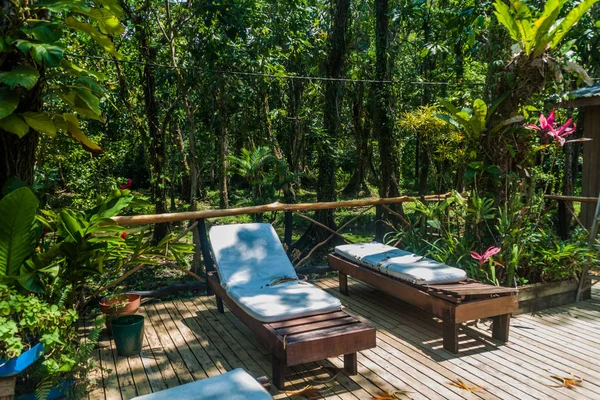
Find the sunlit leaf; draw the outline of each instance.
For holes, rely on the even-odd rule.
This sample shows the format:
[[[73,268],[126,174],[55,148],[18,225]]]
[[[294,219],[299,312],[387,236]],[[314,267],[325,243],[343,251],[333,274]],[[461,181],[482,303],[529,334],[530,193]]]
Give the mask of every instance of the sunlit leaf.
[[[573,375],[574,376],[564,377],[555,375],[551,375],[551,378],[555,379],[561,382],[561,384],[552,387],[562,387],[567,388],[572,390],[579,386],[583,383],[583,378],[578,377]]]
[[[66,26],[72,29],[77,30],[83,32],[87,34],[106,51],[118,59],[122,59],[123,57],[120,53],[115,50],[114,44],[108,36],[98,31],[95,27],[88,23],[82,22],[71,16],[66,18],[65,21]]]
[[[0,121],[0,128],[8,132],[12,133],[16,135],[20,138],[24,137],[29,131],[29,125],[20,117],[15,114],[10,114],[10,115],[1,120]]]
[[[41,42],[49,43],[54,42],[58,40],[62,37],[63,32],[61,27],[57,23],[53,23],[46,21],[35,21],[35,22],[22,27],[19,29],[24,33],[32,35],[35,39]]]
[[[53,121],[49,118],[47,114],[42,112],[26,112],[22,114],[25,121],[30,127],[38,132],[46,134],[52,137],[56,136],[56,127]]]
[[[92,141],[80,130],[79,126],[79,122],[76,116],[72,114],[66,114],[60,115],[55,115],[54,121],[56,125],[66,132],[70,136],[75,140],[81,144],[84,149],[90,152],[95,153],[103,153],[103,151],[97,144]]]
[[[42,43],[36,43],[26,40],[17,40],[16,43],[19,50],[25,54],[30,53],[32,57],[38,64],[42,64],[51,67],[55,67],[59,65],[60,61],[63,57],[64,49],[58,46]]]

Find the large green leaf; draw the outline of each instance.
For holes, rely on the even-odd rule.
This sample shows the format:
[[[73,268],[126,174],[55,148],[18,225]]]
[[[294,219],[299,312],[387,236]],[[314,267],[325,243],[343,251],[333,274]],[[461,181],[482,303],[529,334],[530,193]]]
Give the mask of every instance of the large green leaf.
[[[53,121],[49,118],[47,114],[42,112],[27,112],[22,114],[25,121],[29,126],[38,132],[46,134],[52,137],[56,136],[56,127]]]
[[[102,5],[113,13],[117,18],[122,19],[123,17],[123,10],[120,5],[118,0],[96,0],[96,3],[102,4]]]
[[[24,137],[29,131],[29,125],[19,116],[15,114],[11,114],[0,121],[0,128],[8,132],[12,133],[16,135],[20,138]]]
[[[80,13],[88,16],[92,18],[96,21],[101,32],[105,34],[116,36],[120,35],[124,32],[124,28],[117,17],[114,13],[107,9],[94,8],[88,11],[77,9],[76,11]]]
[[[49,43],[54,42],[58,40],[62,37],[63,32],[61,27],[57,23],[53,23],[46,21],[37,21],[32,24],[21,27],[20,30],[25,33],[32,35],[37,41]]]
[[[95,153],[103,153],[103,151],[97,144],[92,141],[80,130],[79,125],[79,121],[75,115],[64,113],[66,114],[60,115],[56,115],[54,120],[55,124],[66,132],[70,136],[81,144],[84,149],[90,152]]]
[[[84,231],[85,227],[80,223],[74,211],[70,210],[61,210],[60,214],[60,220],[62,227],[67,234],[76,242],[82,241],[84,235]]]
[[[481,133],[485,128],[487,112],[488,111],[486,103],[480,99],[475,99],[473,105],[473,115],[471,121],[473,127],[476,133]]]
[[[496,10],[494,14],[495,14],[498,20],[508,31],[512,39],[520,43],[521,43],[521,38],[518,27],[510,11],[508,6],[501,0],[495,0],[494,6]]]
[[[546,51],[548,44],[552,38],[550,31],[555,23],[557,19],[562,7],[566,0],[548,0],[545,5],[544,11],[538,20],[533,25],[538,25],[534,41],[533,52],[533,57],[538,57]]]
[[[16,277],[19,275],[21,266],[25,261],[34,251],[36,243],[33,227],[38,206],[38,201],[30,189],[26,187],[22,187],[10,193],[0,200],[0,239],[0,277]]]
[[[550,48],[553,48],[557,46],[563,38],[571,29],[583,16],[598,0],[584,0],[571,10],[555,30],[552,35],[552,39],[550,42]]]
[[[42,64],[51,67],[56,67],[59,65],[64,53],[64,49],[58,46],[44,43],[37,43],[27,40],[20,39],[16,41],[17,47],[22,52],[26,54],[30,52],[32,57],[38,64]]]
[[[19,103],[20,96],[18,90],[12,90],[6,87],[0,87],[0,120],[12,114],[17,107]]]
[[[65,12],[72,11],[74,7],[84,8],[89,10],[90,8],[84,0],[57,0],[59,1],[47,2],[40,4],[36,4],[30,7],[34,9],[39,8],[47,9],[53,12]]]
[[[122,59],[123,57],[115,48],[113,43],[110,38],[106,35],[97,30],[95,27],[88,23],[82,22],[71,16],[66,18],[65,21],[66,26],[70,28],[87,34],[106,51],[115,57],[115,58]]]
[[[11,71],[0,72],[0,81],[8,86],[12,89],[19,85],[27,89],[33,88],[37,82],[39,78],[39,73],[37,69],[31,66],[25,65],[15,66]]]

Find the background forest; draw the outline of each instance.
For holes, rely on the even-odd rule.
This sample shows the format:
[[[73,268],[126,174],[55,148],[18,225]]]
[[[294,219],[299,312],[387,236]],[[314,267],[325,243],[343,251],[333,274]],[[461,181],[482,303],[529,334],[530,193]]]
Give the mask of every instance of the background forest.
[[[50,386],[70,377],[84,383],[92,367],[89,355],[103,322],[97,322],[85,345],[79,346],[74,321],[102,295],[134,288],[151,288],[187,274],[196,236],[179,225],[159,224],[138,229],[110,225],[113,215],[162,213],[266,204],[277,201],[288,203],[409,195],[422,199],[360,214],[356,209],[319,211],[310,217],[331,228],[351,222],[344,235],[354,241],[372,240],[376,230],[384,227],[386,242],[467,270],[470,277],[508,286],[578,277],[583,264],[597,262],[598,254],[585,245],[586,227],[578,218],[578,209],[543,199],[545,194],[581,195],[581,178],[584,111],[556,106],[572,90],[594,84],[600,74],[600,9],[594,0],[501,1],[409,0],[394,1],[132,0],[15,0],[2,3],[0,10],[0,324],[0,359],[15,357],[37,337],[49,350],[42,366],[23,378],[23,382],[37,382],[40,399]],[[294,216],[295,242],[289,251],[295,265],[318,264],[337,239],[321,227]],[[283,214],[265,213],[209,221],[213,223],[258,220],[270,221],[283,232]],[[197,251],[190,269],[202,275]],[[439,201],[424,201],[428,194],[448,194]],[[313,253],[315,244],[328,244]]]

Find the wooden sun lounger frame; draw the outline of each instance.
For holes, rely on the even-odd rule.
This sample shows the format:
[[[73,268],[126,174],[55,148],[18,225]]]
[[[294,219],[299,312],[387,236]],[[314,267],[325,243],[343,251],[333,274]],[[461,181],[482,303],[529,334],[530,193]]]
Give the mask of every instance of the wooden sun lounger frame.
[[[227,304],[230,309],[258,338],[270,351],[272,355],[272,378],[274,385],[279,389],[283,389],[285,382],[285,371],[286,367],[321,360],[331,357],[344,356],[344,368],[350,376],[357,374],[357,352],[363,350],[376,347],[376,331],[371,325],[362,319],[344,310],[335,311],[317,315],[270,323],[263,323],[254,318],[244,311],[227,293],[221,285],[216,271],[208,272],[208,282],[216,297],[218,312],[224,313],[223,301]]]
[[[458,328],[460,323],[489,317],[493,317],[492,337],[503,342],[507,342],[509,338],[509,328],[511,313],[518,311],[518,293],[517,289],[508,288],[489,285],[470,279],[454,284],[432,285],[416,285],[394,278],[345,259],[333,253],[328,255],[328,264],[333,269],[339,271],[339,286],[341,294],[348,295],[347,275],[351,276],[370,285],[387,294],[417,307],[443,320],[443,348],[453,353],[458,353]]]

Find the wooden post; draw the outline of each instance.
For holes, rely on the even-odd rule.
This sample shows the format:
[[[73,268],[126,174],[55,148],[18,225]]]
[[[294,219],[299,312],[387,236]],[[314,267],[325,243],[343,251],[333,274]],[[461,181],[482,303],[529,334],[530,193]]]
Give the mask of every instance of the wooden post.
[[[284,216],[285,214],[285,224],[284,241],[285,246],[286,244],[288,255],[289,255],[292,243],[293,223],[293,216],[292,211],[285,211]]]
[[[286,364],[274,355],[272,355],[272,378],[274,386],[281,391],[284,387],[285,383],[285,378]]]
[[[347,274],[340,272],[339,275],[339,287],[340,293],[347,296],[348,294],[347,278]]]
[[[219,313],[223,314],[224,312],[224,307],[223,300],[217,295],[214,297],[216,298],[217,308],[219,312]]]
[[[348,375],[355,375],[358,373],[357,370],[357,353],[355,352],[356,353],[345,354],[344,357],[344,368]]]
[[[563,201],[558,201],[558,234],[562,240],[567,240],[569,235],[569,227],[568,222],[570,219],[569,217],[570,215],[567,209],[568,205]]]
[[[454,354],[458,354],[458,324],[456,323],[454,318],[449,315],[446,315],[443,320],[443,348],[448,351]]]
[[[200,245],[205,267],[205,270],[207,277],[209,272],[214,271],[214,262],[210,253],[210,247],[208,241],[207,233],[206,228],[205,219],[198,219],[198,225],[197,227],[200,240]],[[207,295],[210,295],[211,293],[210,285],[207,285]]]
[[[508,342],[509,336],[510,320],[511,314],[506,314],[493,317],[492,332],[492,337],[500,341],[504,342]]]
[[[376,216],[375,237],[375,241],[379,242],[383,242],[384,230],[385,229],[383,220],[383,211],[381,205],[376,205]]]
[[[582,196],[597,197],[600,192],[600,174],[597,173],[600,169],[600,104],[596,104],[585,107],[584,128],[584,137],[585,137],[593,140],[583,143],[583,157],[582,180]],[[581,204],[581,214],[580,219],[586,228],[591,228],[595,209],[595,204]]]

